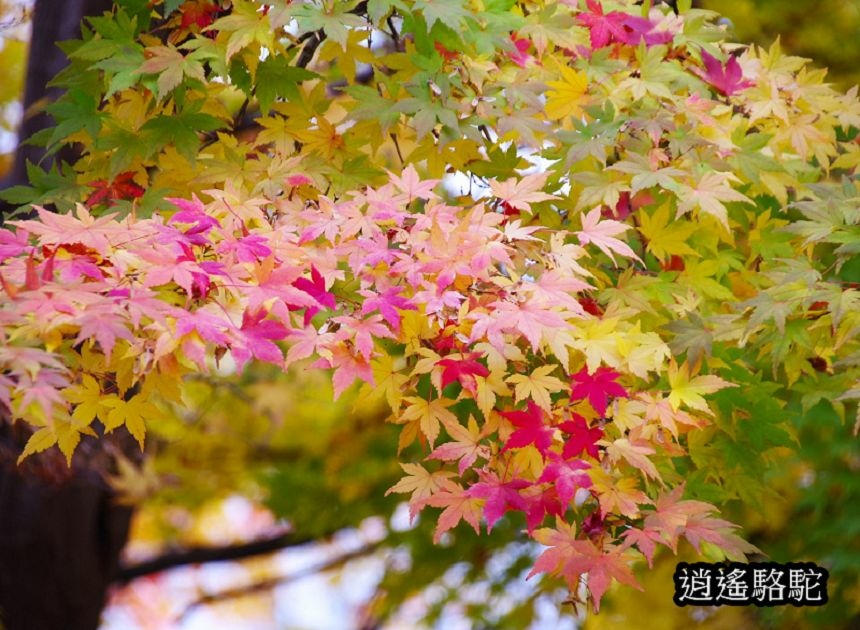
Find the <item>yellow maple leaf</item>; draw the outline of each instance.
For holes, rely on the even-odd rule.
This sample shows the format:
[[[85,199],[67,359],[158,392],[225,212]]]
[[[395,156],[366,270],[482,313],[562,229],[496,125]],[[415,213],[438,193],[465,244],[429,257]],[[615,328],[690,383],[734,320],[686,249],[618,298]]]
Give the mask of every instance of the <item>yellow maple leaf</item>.
[[[547,92],[547,98],[545,110],[548,117],[555,120],[571,116],[581,117],[583,114],[581,106],[586,100],[584,97],[587,91],[587,80],[584,74],[568,67],[559,65],[562,81],[550,81],[546,83],[552,89]]]
[[[454,404],[454,401],[440,398],[430,401],[420,397],[411,396],[404,399],[409,405],[400,416],[403,421],[418,420],[421,431],[432,446],[440,432],[440,422],[456,422],[456,416],[446,408]]]
[[[137,394],[128,401],[117,398],[106,400],[103,404],[111,409],[106,418],[102,418],[106,431],[109,432],[124,424],[128,430],[138,442],[142,450],[146,430],[145,423],[147,419],[156,420],[162,415],[159,409],[142,394]]]
[[[664,260],[673,255],[685,256],[683,255],[698,256],[697,252],[687,244],[689,239],[697,230],[698,226],[692,222],[675,220],[670,223],[668,204],[662,204],[650,216],[644,211],[639,212],[640,224],[639,231],[647,240],[647,249],[659,259]]]
[[[703,396],[728,387],[736,387],[737,385],[729,382],[715,375],[703,375],[690,378],[690,371],[686,361],[678,367],[673,360],[669,366],[668,375],[671,392],[668,398],[671,406],[675,410],[679,409],[682,403],[694,409],[710,414],[712,413]]]
[[[552,364],[539,367],[529,374],[517,374],[507,378],[507,382],[515,384],[515,394],[517,403],[530,397],[539,406],[545,410],[550,412],[551,404],[550,393],[558,392],[565,388],[565,384],[559,379],[549,374],[559,366]]]
[[[441,488],[444,479],[455,476],[453,471],[437,471],[432,473],[426,470],[421,464],[401,463],[401,467],[407,475],[386,491],[386,496],[391,493],[412,493],[410,497],[410,513],[413,517],[423,506],[419,502],[431,496]]]

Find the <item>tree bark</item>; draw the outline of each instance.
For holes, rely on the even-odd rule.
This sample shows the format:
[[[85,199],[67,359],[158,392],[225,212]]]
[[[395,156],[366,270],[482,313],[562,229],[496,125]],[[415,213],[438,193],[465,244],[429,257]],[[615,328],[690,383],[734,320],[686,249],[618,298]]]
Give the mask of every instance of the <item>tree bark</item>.
[[[0,626],[5,625],[5,630],[96,630],[108,588],[118,573],[120,553],[127,539],[132,509],[116,503],[103,475],[111,462],[98,439],[86,438],[75,455],[75,462],[70,469],[58,451],[53,450],[31,457],[19,466],[15,463],[29,432],[20,425],[12,426],[4,419],[0,424]]]
[[[11,426],[6,417],[0,417],[0,626],[8,630],[95,630],[98,626],[108,587],[118,571],[120,552],[127,539],[132,509],[116,504],[103,475],[107,458],[95,441],[75,456],[75,465],[70,469],[58,453],[42,453],[18,467],[15,462],[28,436],[21,428]],[[50,116],[41,110],[59,95],[59,90],[46,85],[68,62],[56,43],[79,37],[81,20],[87,15],[98,15],[111,8],[112,0],[36,0],[23,104],[25,116],[19,131],[19,143],[13,167],[0,188],[27,183],[26,162],[40,163],[46,154],[43,148],[22,144],[25,139],[51,124]],[[0,218],[13,208],[5,203],[0,206]]]

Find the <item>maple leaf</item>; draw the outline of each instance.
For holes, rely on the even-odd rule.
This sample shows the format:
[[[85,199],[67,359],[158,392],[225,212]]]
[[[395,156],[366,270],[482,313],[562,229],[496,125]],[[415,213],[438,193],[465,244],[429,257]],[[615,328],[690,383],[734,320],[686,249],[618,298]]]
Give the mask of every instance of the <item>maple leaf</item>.
[[[681,404],[705,413],[712,414],[703,396],[728,387],[736,387],[737,385],[724,380],[716,375],[704,375],[690,378],[690,369],[686,362],[678,367],[673,360],[668,369],[668,377],[671,390],[668,400],[673,410],[678,410]]]
[[[465,520],[474,530],[476,534],[480,534],[480,521],[483,511],[484,499],[473,497],[466,493],[463,488],[447,479],[443,479],[441,485],[442,489],[436,492],[422,501],[422,505],[428,505],[434,507],[445,508],[438,518],[436,528],[434,532],[434,542],[438,544],[443,533],[455,527],[461,520]]]
[[[724,67],[719,60],[703,49],[701,55],[705,67],[704,71],[698,70],[697,74],[724,96],[729,96],[754,85],[753,81],[743,79],[743,72],[736,58],[730,55]]]
[[[558,70],[561,74],[561,81],[548,81],[546,85],[552,89],[547,92],[547,98],[545,108],[547,116],[555,121],[570,116],[581,118],[584,114],[581,106],[587,101],[586,95],[588,87],[587,79],[584,74],[560,64]]]
[[[89,374],[83,374],[81,383],[67,388],[62,392],[65,399],[76,405],[71,417],[80,427],[88,425],[95,419],[100,412],[104,412],[103,401],[110,397],[103,397],[100,386],[97,380]]]
[[[428,459],[435,459],[447,461],[459,460],[458,471],[461,477],[466,469],[472,466],[478,457],[488,459],[490,455],[489,446],[480,444],[480,442],[485,436],[479,428],[473,416],[469,416],[468,427],[464,427],[458,422],[446,423],[445,427],[448,433],[456,441],[445,443],[436,448],[428,455]]]
[[[731,181],[740,182],[739,178],[730,173],[718,172],[713,172],[704,174],[694,187],[682,184],[679,189],[679,201],[676,218],[697,207],[703,212],[714,217],[728,230],[729,228],[727,210],[723,202],[742,202],[754,205],[753,200],[732,188],[727,182]]]
[[[336,303],[335,296],[326,290],[326,284],[324,279],[316,267],[311,265],[311,279],[302,277],[295,280],[292,284],[295,288],[303,291],[314,298],[320,305],[332,310],[336,308]],[[312,318],[320,309],[314,306],[306,308],[304,325],[307,326]]]
[[[574,232],[582,245],[593,243],[615,263],[613,252],[629,258],[635,259],[641,263],[642,261],[628,245],[614,236],[631,228],[627,225],[610,219],[600,221],[601,215],[601,207],[597,207],[588,213],[581,216],[582,224],[582,230]]]
[[[76,217],[71,214],[63,214],[50,212],[35,205],[39,220],[11,221],[9,223],[38,236],[42,245],[54,245],[79,243],[93,250],[102,256],[106,256],[111,246],[110,238],[120,235],[121,228],[117,222],[113,220],[117,213],[107,214],[95,219],[83,204],[76,204]]]
[[[279,322],[266,318],[268,314],[265,310],[261,309],[256,311],[244,310],[241,328],[233,331],[237,339],[237,343],[232,344],[232,352],[240,371],[250,357],[276,364],[282,363],[284,358],[281,349],[272,341],[285,339],[290,332]]]
[[[592,485],[590,477],[581,471],[590,469],[591,465],[583,460],[566,458],[555,453],[550,453],[550,460],[537,482],[554,482],[558,496],[564,506],[568,505],[573,499],[578,488],[588,488]]]
[[[529,504],[519,491],[530,486],[529,482],[523,479],[514,479],[504,483],[495,473],[480,471],[478,473],[481,480],[469,487],[466,493],[470,497],[486,499],[484,507],[484,516],[487,523],[488,533],[507,511],[512,510],[526,512]]]
[[[509,437],[502,450],[502,453],[512,448],[520,448],[530,445],[534,445],[542,455],[545,455],[552,443],[554,432],[554,428],[544,423],[545,412],[533,400],[529,400],[526,411],[517,410],[513,411],[503,411],[499,413],[506,418],[518,428]]]
[[[372,357],[374,345],[374,338],[394,338],[394,334],[382,323],[380,314],[376,314],[368,318],[360,319],[350,316],[333,317],[332,321],[342,326],[335,336],[335,340],[351,339],[365,360],[369,361]]]
[[[455,402],[441,397],[431,401],[418,396],[411,396],[403,399],[409,405],[403,412],[399,418],[403,421],[417,420],[421,430],[432,446],[440,432],[440,423],[444,423],[448,426],[458,423],[456,417],[448,408]]]
[[[317,367],[334,368],[333,382],[335,398],[339,397],[345,389],[359,379],[372,384],[374,379],[371,365],[362,357],[356,356],[347,348],[341,345],[333,344],[319,354],[325,354],[310,367]]]
[[[135,172],[131,171],[120,173],[110,182],[106,180],[94,180],[87,185],[95,189],[86,200],[85,205],[89,208],[107,202],[107,205],[113,205],[116,200],[128,200],[140,198],[145,193],[145,189],[134,181]]]
[[[558,367],[553,364],[538,367],[528,374],[515,374],[508,378],[507,382],[515,384],[515,390],[516,402],[520,402],[525,399],[530,399],[547,412],[551,410],[552,405],[550,393],[561,391],[564,387],[564,383],[559,379],[550,375]]]
[[[635,443],[626,438],[619,438],[607,444],[607,454],[613,463],[617,462],[622,458],[649,477],[656,479],[661,479],[653,463],[648,459],[647,455],[654,454],[656,449],[643,442],[639,442]]]
[[[560,199],[558,196],[541,192],[549,174],[545,172],[527,175],[518,181],[514,176],[501,183],[491,179],[489,183],[493,195],[512,208],[531,213],[531,203],[535,203],[548,200]]]
[[[132,343],[136,340],[127,324],[127,318],[125,313],[116,309],[113,305],[107,304],[90,306],[80,314],[78,320],[80,329],[74,343],[80,343],[86,339],[93,338],[99,343],[105,355],[109,360],[117,338],[123,339]]]
[[[489,377],[489,371],[487,367],[477,361],[476,358],[480,357],[480,353],[470,353],[459,359],[446,357],[438,361],[436,365],[442,366],[443,370],[441,376],[441,389],[456,381],[460,383],[463,388],[474,395],[476,395],[476,376],[485,377]]]
[[[563,422],[559,425],[559,429],[572,436],[565,441],[562,455],[566,458],[576,457],[585,452],[596,459],[600,458],[597,443],[603,436],[603,429],[599,427],[590,428],[585,418],[579,414],[573,413],[572,420]]]
[[[407,298],[399,296],[403,289],[400,287],[391,287],[380,293],[368,290],[358,291],[367,299],[362,303],[361,314],[367,314],[377,309],[382,316],[389,324],[395,332],[399,333],[400,327],[401,316],[398,310],[417,310],[417,307]]]
[[[643,40],[647,46],[670,42],[673,35],[667,31],[654,31],[654,25],[647,18],[636,16],[620,11],[614,11],[604,14],[603,9],[598,0],[586,0],[587,12],[582,12],[577,15],[577,21],[589,28],[589,32],[592,49],[598,49],[615,42],[637,46]]]
[[[446,479],[456,475],[450,471],[441,471],[429,472],[422,465],[413,463],[400,463],[401,468],[408,474],[385,492],[386,496],[391,493],[411,493],[410,500],[410,514],[413,519],[424,506],[424,501],[441,489]]]
[[[588,472],[592,482],[592,491],[598,498],[602,519],[609,513],[617,513],[632,518],[638,518],[640,513],[639,505],[653,503],[646,494],[638,489],[638,480],[634,477],[623,477],[616,480],[600,467],[592,467]]]
[[[608,401],[610,397],[628,397],[628,391],[615,381],[622,375],[608,367],[600,367],[592,374],[588,373],[588,367],[583,367],[580,371],[571,376],[571,401],[587,399],[592,407],[601,417],[605,416]]]
[[[102,405],[111,409],[106,418],[100,417],[108,433],[120,426],[125,425],[127,429],[137,441],[142,451],[146,430],[146,420],[157,421],[163,416],[162,412],[144,395],[138,394],[126,401],[115,396],[102,401]]]
[[[555,528],[543,528],[533,532],[533,538],[549,548],[541,553],[528,577],[544,572],[563,576],[572,592],[577,591],[581,575],[588,575],[587,587],[592,599],[595,612],[599,611],[600,602],[613,579],[638,589],[643,590],[636,580],[629,566],[629,561],[623,556],[624,548],[608,544],[600,548],[590,540],[577,540],[575,526],[566,524],[559,517]]]

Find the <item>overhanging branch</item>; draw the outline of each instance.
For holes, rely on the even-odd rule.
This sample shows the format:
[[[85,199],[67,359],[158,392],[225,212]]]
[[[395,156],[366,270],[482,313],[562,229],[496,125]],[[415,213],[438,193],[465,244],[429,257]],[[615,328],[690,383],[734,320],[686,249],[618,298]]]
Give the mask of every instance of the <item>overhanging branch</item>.
[[[137,578],[181,566],[214,562],[237,560],[270,553],[286,548],[303,545],[320,539],[318,538],[283,534],[277,536],[241,544],[222,546],[199,546],[180,551],[167,553],[149,560],[135,564],[121,566],[113,580],[114,584],[125,584]]]

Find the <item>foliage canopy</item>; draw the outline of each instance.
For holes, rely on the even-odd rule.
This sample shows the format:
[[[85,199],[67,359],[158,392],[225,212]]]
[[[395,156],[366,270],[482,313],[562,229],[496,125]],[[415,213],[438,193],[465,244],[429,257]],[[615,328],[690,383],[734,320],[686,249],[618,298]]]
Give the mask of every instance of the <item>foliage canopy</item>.
[[[860,394],[860,292],[860,210],[857,179],[860,115],[856,88],[844,95],[823,82],[823,74],[779,49],[731,45],[709,11],[612,1],[398,0],[227,3],[123,0],[110,15],[90,19],[82,40],[64,44],[72,64],[55,81],[67,92],[48,108],[58,124],[37,138],[52,152],[73,143],[82,155],[74,165],[46,172],[33,165],[30,185],[3,193],[12,202],[37,205],[37,213],[0,232],[0,399],[14,419],[34,427],[22,458],[56,446],[71,460],[82,437],[125,427],[139,442],[193,400],[194,376],[243,370],[249,362],[330,369],[336,395],[358,388],[357,406],[384,405],[397,426],[403,476],[388,492],[408,495],[411,513],[434,513],[437,542],[463,521],[479,533],[508,517],[546,547],[530,572],[556,575],[576,595],[582,576],[595,611],[612,580],[637,587],[631,564],[685,539],[710,559],[740,559],[756,551],[716,509],[735,498],[757,506],[768,497],[765,474],[799,444],[812,409],[847,422]]]

